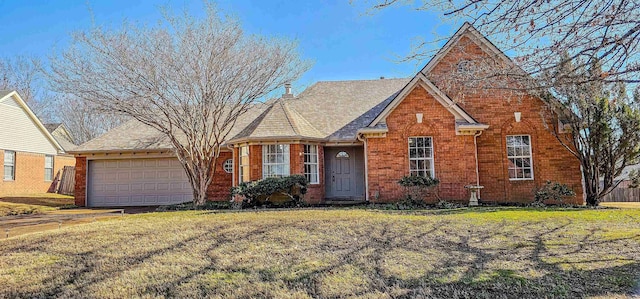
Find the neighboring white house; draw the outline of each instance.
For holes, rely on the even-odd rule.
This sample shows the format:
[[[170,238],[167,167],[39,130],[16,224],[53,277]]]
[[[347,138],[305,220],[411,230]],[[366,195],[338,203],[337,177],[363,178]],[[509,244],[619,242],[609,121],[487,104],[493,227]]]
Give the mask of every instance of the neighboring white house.
[[[39,193],[46,192],[55,180],[59,170],[65,166],[71,166],[75,164],[73,156],[66,154],[64,149],[49,132],[22,99],[16,91],[0,91],[0,163],[2,163],[2,179],[0,183],[0,196],[20,194]]]

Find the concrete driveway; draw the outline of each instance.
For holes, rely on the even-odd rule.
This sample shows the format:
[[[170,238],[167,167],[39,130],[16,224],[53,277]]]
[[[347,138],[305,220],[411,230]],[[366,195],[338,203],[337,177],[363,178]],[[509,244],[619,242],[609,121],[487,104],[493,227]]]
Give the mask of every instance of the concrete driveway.
[[[35,214],[28,214],[0,217],[0,240],[9,237],[35,232],[56,229],[63,227],[96,221],[107,218],[121,217],[127,214],[135,214],[155,211],[156,207],[131,207],[129,208],[107,209],[96,209],[86,208],[63,210],[58,210]]]

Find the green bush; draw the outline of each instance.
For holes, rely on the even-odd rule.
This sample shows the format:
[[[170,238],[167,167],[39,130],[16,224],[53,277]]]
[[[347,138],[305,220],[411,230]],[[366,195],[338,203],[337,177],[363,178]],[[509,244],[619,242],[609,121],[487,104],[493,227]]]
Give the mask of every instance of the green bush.
[[[556,182],[546,181],[545,185],[537,190],[534,196],[534,201],[529,205],[536,207],[540,207],[545,206],[545,200],[553,200],[557,202],[562,202],[564,198],[568,197],[575,196],[575,192],[567,185]]]
[[[193,202],[188,202],[177,204],[172,205],[160,206],[155,210],[159,212],[170,211],[177,211],[200,210],[213,210],[230,209],[232,204],[231,202],[227,201],[208,201],[203,205],[194,205]]]
[[[439,184],[439,180],[434,178],[429,177],[417,176],[409,175],[411,176],[405,176],[401,178],[398,182],[401,186],[406,187],[404,188],[417,187],[426,188],[435,186]]]
[[[267,178],[262,180],[250,182],[244,182],[236,186],[231,188],[231,195],[243,196],[242,208],[254,207],[260,204],[265,205],[278,204],[286,206],[298,206],[302,205],[302,197],[307,191],[308,180],[302,175],[293,175],[279,178],[275,177]]]

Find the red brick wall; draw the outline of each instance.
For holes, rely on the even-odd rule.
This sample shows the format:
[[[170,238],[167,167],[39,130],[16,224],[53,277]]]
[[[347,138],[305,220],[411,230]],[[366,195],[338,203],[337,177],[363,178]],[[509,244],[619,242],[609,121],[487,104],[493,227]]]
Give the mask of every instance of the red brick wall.
[[[42,193],[46,193],[52,185],[53,181],[44,181],[45,172],[44,168],[45,164],[45,155],[36,153],[16,152],[15,171],[15,181],[4,181],[3,163],[4,159],[4,151],[0,150],[0,173],[0,196],[13,195],[21,195]],[[74,163],[74,158],[71,156],[54,156],[54,178],[61,175],[61,169],[65,166],[72,166]]]
[[[318,147],[319,171],[319,184],[309,184],[308,187],[307,193],[304,198],[307,203],[316,204],[322,202],[324,199],[325,192],[324,175],[324,151],[323,147],[319,145]],[[304,144],[290,144],[290,167],[291,174],[304,174]]]
[[[75,172],[75,188],[74,193],[75,201],[75,205],[80,206],[86,206],[86,190],[87,168],[87,161],[86,157],[76,157]]]
[[[372,202],[384,202],[397,200],[404,195],[404,191],[397,181],[409,173],[408,138],[420,136],[432,137],[434,149],[434,163],[435,175],[441,182],[437,190],[439,196],[444,199],[451,200],[468,200],[468,194],[464,186],[475,182],[475,168],[473,136],[456,136],[455,131],[455,120],[453,115],[449,112],[427,92],[423,87],[417,86],[386,119],[389,130],[385,138],[373,138],[367,139],[369,198]],[[417,124],[416,113],[423,113],[423,123]],[[436,201],[435,196],[430,196],[427,201]]]
[[[251,172],[250,179],[253,181],[262,179],[262,145],[249,145],[249,156]]]
[[[232,152],[221,152],[219,157],[216,163],[214,173],[214,180],[209,186],[207,190],[207,194],[210,201],[226,201],[230,200],[230,189],[232,186],[232,173],[228,173],[224,171],[223,164],[227,159],[231,159],[233,155]]]
[[[578,160],[567,151],[545,127],[541,114],[545,106],[541,100],[531,96],[515,97],[511,91],[494,89],[489,91],[473,88],[454,86],[449,96],[477,120],[491,126],[478,139],[480,182],[486,188],[481,191],[482,201],[505,202],[530,202],[533,198],[534,190],[544,184],[546,180],[556,181],[569,185],[576,193],[573,203],[579,204],[583,202],[580,166]],[[509,181],[506,148],[506,135],[531,135],[534,176],[534,180],[524,181]],[[453,84],[446,81],[446,74],[456,71],[457,63],[460,59],[486,59],[490,58],[477,44],[467,37],[462,37],[458,46],[453,48],[434,68],[430,76],[436,85],[446,90]],[[514,112],[522,112],[521,123],[515,122]]]

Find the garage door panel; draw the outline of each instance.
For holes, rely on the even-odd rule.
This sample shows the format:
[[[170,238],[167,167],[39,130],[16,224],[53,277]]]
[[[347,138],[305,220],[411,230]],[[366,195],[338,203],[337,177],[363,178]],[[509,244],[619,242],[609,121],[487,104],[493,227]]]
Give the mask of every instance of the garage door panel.
[[[170,172],[166,170],[160,170],[159,172],[158,170],[157,177],[159,179],[170,179]]]
[[[130,173],[130,177],[132,180],[136,180],[143,179],[144,177],[144,172],[142,171],[131,171]]]
[[[88,194],[88,206],[130,206],[174,204],[192,200],[192,192],[181,165],[177,159],[165,159],[141,159],[119,160],[97,160],[89,162]]]

